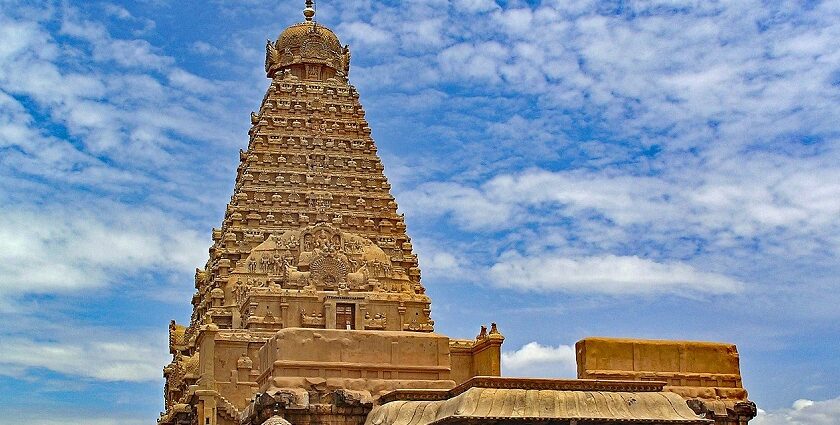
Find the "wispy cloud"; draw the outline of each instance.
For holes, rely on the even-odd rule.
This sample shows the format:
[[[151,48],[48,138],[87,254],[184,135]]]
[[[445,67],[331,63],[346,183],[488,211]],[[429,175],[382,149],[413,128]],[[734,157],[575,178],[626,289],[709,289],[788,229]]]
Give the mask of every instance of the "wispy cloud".
[[[201,78],[174,65],[174,59],[159,52],[142,39],[122,39],[113,37],[102,23],[86,19],[74,8],[67,6],[51,15],[17,19],[1,15],[3,48],[0,52],[0,122],[9,122],[4,131],[2,163],[9,178],[45,179],[64,188],[83,187],[121,196],[185,196],[199,202],[205,197],[196,190],[186,190],[199,180],[187,165],[203,163],[210,159],[199,152],[212,152],[235,140],[240,123],[226,118],[234,108],[230,104],[229,83]],[[62,26],[59,32],[50,32],[47,25],[56,21]],[[215,177],[204,172],[203,179]]]
[[[768,411],[760,410],[758,415],[752,422],[757,425],[832,425],[837,423],[837,418],[840,417],[840,398],[820,401],[814,401],[806,399],[801,399],[794,402],[790,408]]]
[[[162,368],[168,360],[168,354],[165,346],[161,344],[148,344],[149,336],[132,336],[123,334],[113,336],[106,340],[60,341],[38,341],[22,338],[4,338],[0,351],[0,373],[16,376],[31,368],[45,369],[67,375],[106,381],[130,381],[135,382],[158,381],[162,379]],[[158,339],[164,339],[161,334]]]
[[[840,170],[813,168],[796,163],[797,170],[779,170],[767,165],[754,175],[744,173],[739,176],[707,175],[705,179],[680,181],[662,176],[607,175],[592,172],[531,170],[515,174],[499,174],[479,186],[452,182],[424,183],[414,190],[403,193],[404,205],[416,214],[434,219],[450,217],[456,224],[470,231],[512,229],[523,224],[569,217],[579,220],[604,219],[621,227],[642,226],[663,232],[678,231],[680,235],[697,235],[711,239],[739,237],[769,236],[775,233],[784,233],[817,240],[839,224],[834,219],[840,212]],[[828,249],[837,248],[829,238],[826,242]],[[754,165],[744,165],[742,169],[751,169]]]
[[[116,276],[157,267],[166,270],[189,270],[203,262],[208,238],[197,233],[190,221],[205,214],[202,205],[215,195],[197,188],[216,176],[198,164],[218,163],[206,154],[231,142],[238,124],[224,118],[232,109],[225,89],[230,83],[202,78],[175,65],[175,61],[144,40],[114,38],[103,22],[92,20],[70,5],[35,13],[26,9],[5,8],[10,13],[21,12],[22,16],[1,15],[0,78],[0,175],[7,184],[0,195],[4,208],[3,242],[4,276],[0,281],[0,290],[4,295],[63,292],[118,282]],[[137,24],[128,10],[112,4],[107,9],[112,16]],[[219,193],[215,204],[221,204],[225,196]],[[58,23],[58,31],[49,29]]]
[[[29,209],[2,211],[0,218],[5,224],[0,231],[0,295],[6,296],[33,293],[67,292],[89,287],[119,283],[120,276],[145,269],[172,270],[189,270],[204,261],[202,252],[208,244],[207,239],[197,232],[185,228],[184,224],[167,217],[159,211],[140,211],[128,209],[120,205],[102,203],[93,208],[82,210],[58,209],[37,211]]]
[[[744,286],[741,282],[723,275],[698,271],[692,266],[682,263],[659,263],[633,256],[625,257],[610,255],[595,257],[573,258],[552,257],[547,255],[524,257],[517,253],[508,253],[490,268],[490,275],[498,286],[523,290],[546,291],[562,291],[576,293],[598,293],[618,295],[668,293],[685,294],[729,294],[737,292]]]
[[[574,347],[568,345],[546,346],[536,342],[531,342],[514,351],[504,351],[501,358],[502,362],[503,375],[517,377],[556,377],[575,378],[576,360]]]
[[[162,368],[170,359],[167,347],[168,337],[165,329],[150,331],[142,327],[127,324],[118,330],[104,326],[87,324],[52,309],[45,310],[39,306],[31,306],[12,313],[1,312],[4,321],[15,320],[15,325],[0,329],[0,375],[21,379],[41,379],[28,377],[32,371],[48,371],[84,381],[127,382],[160,382],[162,378]],[[27,312],[32,313],[38,311],[37,315],[21,315]]]

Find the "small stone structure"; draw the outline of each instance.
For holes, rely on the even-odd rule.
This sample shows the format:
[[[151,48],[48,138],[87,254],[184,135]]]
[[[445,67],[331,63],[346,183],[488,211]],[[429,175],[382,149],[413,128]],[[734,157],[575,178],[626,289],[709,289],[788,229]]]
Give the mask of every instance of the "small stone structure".
[[[393,196],[355,88],[349,84],[350,52],[331,30],[315,22],[313,2],[307,1],[304,22],[290,26],[274,41],[267,42],[265,70],[271,82],[258,111],[251,114],[248,149],[241,152],[233,194],[219,229],[213,229],[209,258],[203,269],[196,269],[192,316],[189,325],[169,324],[171,363],[165,367],[165,409],[158,422],[162,425],[419,425],[454,422],[548,422],[564,424],[627,422],[649,424],[745,424],[756,412],[742,388],[734,345],[590,339],[578,343],[579,376],[584,380],[537,380],[501,378],[500,351],[504,338],[493,323],[472,339],[453,339],[434,333],[430,299],[425,293],[416,255]]]
[[[666,384],[664,389],[684,397],[696,413],[713,420],[719,425],[744,425],[757,414],[755,404],[748,400],[746,391],[742,386],[739,354],[734,344],[703,342],[623,339],[611,338],[587,338],[576,343],[577,378],[588,379],[630,380],[641,381],[661,381]]]

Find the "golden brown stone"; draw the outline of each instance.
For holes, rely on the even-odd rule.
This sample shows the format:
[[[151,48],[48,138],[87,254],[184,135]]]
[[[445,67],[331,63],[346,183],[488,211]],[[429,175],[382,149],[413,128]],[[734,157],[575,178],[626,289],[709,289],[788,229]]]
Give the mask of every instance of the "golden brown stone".
[[[584,423],[695,424],[711,424],[711,420],[698,417],[678,394],[663,390],[664,382],[646,381],[535,379],[494,377],[476,377],[450,390],[398,390],[380,397],[378,403],[368,416],[366,425],[384,425],[466,423],[528,423],[545,421],[563,424],[579,422]]]
[[[696,411],[716,420],[718,424],[737,424],[746,416],[749,421],[755,414],[754,404],[748,401],[746,390],[742,386],[738,351],[734,344],[706,342],[604,338],[586,338],[575,344],[579,379],[606,379],[652,381],[662,381],[666,383],[665,390],[673,392],[689,400],[694,400],[693,405]],[[746,410],[746,414],[737,413],[739,409]]]

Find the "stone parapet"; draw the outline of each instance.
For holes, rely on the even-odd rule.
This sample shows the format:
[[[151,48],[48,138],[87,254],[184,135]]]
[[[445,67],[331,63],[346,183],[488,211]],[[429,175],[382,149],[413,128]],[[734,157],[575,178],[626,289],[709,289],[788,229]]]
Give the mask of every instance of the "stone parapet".
[[[327,389],[344,388],[369,392],[374,394],[399,388],[452,388],[455,384],[450,377],[449,338],[437,334],[396,331],[377,331],[289,328],[277,332],[258,352],[260,376],[258,382],[261,391],[300,386],[308,388],[317,383]]]
[[[748,400],[748,395],[742,384],[738,351],[734,344],[706,342],[605,338],[587,338],[577,342],[576,351],[578,378],[587,379],[653,381],[666,382],[665,390],[675,393],[685,398],[697,413],[714,420],[717,425],[744,424],[754,416],[754,404]]]
[[[460,384],[476,376],[501,376],[501,346],[505,338],[498,330],[495,323],[491,323],[489,334],[485,326],[481,326],[481,331],[475,339],[450,339],[450,350],[452,370],[451,379]]]

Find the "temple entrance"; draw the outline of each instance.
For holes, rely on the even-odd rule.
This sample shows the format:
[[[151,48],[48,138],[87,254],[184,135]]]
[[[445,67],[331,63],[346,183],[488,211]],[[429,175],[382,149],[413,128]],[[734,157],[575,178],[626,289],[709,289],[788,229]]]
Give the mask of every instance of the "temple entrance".
[[[355,305],[353,304],[340,303],[336,305],[336,329],[346,329],[348,330],[355,329]]]

